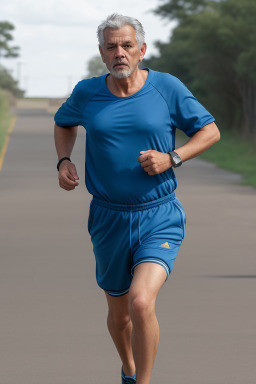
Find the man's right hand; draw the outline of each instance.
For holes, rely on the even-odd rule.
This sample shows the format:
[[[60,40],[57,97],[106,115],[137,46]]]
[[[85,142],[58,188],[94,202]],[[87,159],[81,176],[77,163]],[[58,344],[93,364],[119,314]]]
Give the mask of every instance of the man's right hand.
[[[79,183],[75,180],[79,180],[76,169],[75,164],[69,161],[69,160],[65,160],[60,164],[59,171],[59,177],[58,175],[59,181],[59,186],[64,189],[68,191],[75,189],[75,187],[79,185]]]

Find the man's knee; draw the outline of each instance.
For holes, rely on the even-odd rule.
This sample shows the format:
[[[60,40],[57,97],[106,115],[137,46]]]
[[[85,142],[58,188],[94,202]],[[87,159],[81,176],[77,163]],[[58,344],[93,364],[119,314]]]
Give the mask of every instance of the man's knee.
[[[131,293],[129,300],[129,311],[132,321],[137,321],[141,320],[144,321],[148,319],[150,315],[154,314],[155,312],[155,299],[146,292],[141,292],[135,293]]]
[[[113,313],[109,311],[107,318],[107,323],[109,328],[115,327],[113,328],[120,330],[121,330],[126,328],[130,322],[130,316],[129,314],[117,313]]]

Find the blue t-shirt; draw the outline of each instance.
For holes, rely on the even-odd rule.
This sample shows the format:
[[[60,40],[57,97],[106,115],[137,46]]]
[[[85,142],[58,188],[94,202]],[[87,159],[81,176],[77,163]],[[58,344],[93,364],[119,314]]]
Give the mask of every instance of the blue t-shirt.
[[[148,175],[138,160],[141,151],[154,150],[166,153],[175,149],[175,132],[177,127],[185,132],[187,136],[192,137],[199,129],[215,120],[211,114],[202,106],[182,82],[172,75],[145,68],[149,73],[145,83],[139,91],[130,96],[124,97],[118,97],[111,93],[106,84],[106,78],[109,74],[80,81],[75,87],[70,97],[64,102],[55,115],[54,119],[57,125],[64,127],[82,125],[86,130],[86,147],[85,180],[86,187],[89,193],[102,199],[119,204],[136,204],[148,202],[168,195],[176,189],[177,181],[172,168],[156,175]]]

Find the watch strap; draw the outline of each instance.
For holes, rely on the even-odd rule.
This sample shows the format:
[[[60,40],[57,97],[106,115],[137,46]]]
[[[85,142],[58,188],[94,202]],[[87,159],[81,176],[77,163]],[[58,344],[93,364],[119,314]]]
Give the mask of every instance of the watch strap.
[[[68,157],[64,157],[60,159],[57,165],[57,169],[59,172],[59,167],[62,162],[63,161],[65,160],[69,160],[71,163],[71,159]]]

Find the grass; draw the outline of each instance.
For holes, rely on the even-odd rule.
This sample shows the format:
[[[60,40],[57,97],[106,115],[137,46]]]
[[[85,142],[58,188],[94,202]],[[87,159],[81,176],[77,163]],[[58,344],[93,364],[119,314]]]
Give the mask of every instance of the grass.
[[[9,100],[7,95],[4,91],[0,89],[0,157],[2,152],[2,151],[6,138],[7,132],[10,126],[13,115],[10,114],[9,109]]]
[[[242,175],[243,179],[240,183],[244,185],[250,185],[256,188],[256,145],[255,143],[243,140],[236,134],[232,132],[226,131],[221,131],[221,138],[219,142],[215,144],[205,152],[197,157],[215,164],[219,167]],[[180,134],[177,136],[181,138]]]

